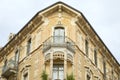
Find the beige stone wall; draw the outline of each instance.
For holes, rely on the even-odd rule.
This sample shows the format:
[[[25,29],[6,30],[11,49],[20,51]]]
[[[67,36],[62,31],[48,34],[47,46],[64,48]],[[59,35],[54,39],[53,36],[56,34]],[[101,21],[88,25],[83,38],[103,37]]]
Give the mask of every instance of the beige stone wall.
[[[41,74],[43,70],[46,70],[47,73],[50,78],[50,64],[49,62],[47,63],[44,62],[45,58],[45,56],[43,52],[43,42],[49,38],[49,37],[53,36],[54,32],[54,29],[61,21],[62,27],[66,28],[65,29],[65,35],[75,42],[75,52],[73,58],[73,64],[69,63],[68,61],[67,66],[67,72],[65,73],[69,74],[73,73],[75,78],[75,80],[86,80],[86,76],[87,74],[90,75],[91,79],[92,80],[101,79],[99,80],[104,80],[103,77],[103,57],[105,56],[103,52],[104,51],[101,51],[99,47],[90,36],[90,34],[86,34],[86,32],[82,29],[83,25],[79,26],[75,23],[77,19],[77,16],[72,16],[69,14],[63,11],[61,13],[57,11],[53,13],[46,16],[42,15],[43,16],[42,20],[45,22],[43,24],[39,25],[33,30],[29,32],[24,37],[20,43],[18,44],[20,45],[14,45],[14,49],[12,49],[9,53],[5,53],[9,55],[5,55],[8,60],[13,57],[15,56],[15,54],[16,46],[18,46],[20,51],[19,60],[18,72],[17,77],[18,80],[22,80],[23,76],[27,71],[29,79],[30,80],[41,80]],[[120,70],[116,70],[113,68],[115,63],[110,62],[108,59],[105,59],[106,62],[106,70],[107,74],[108,72],[113,70],[114,78],[114,80],[119,80],[117,79],[120,74]],[[32,42],[32,47],[29,55],[26,55],[27,46],[27,42],[30,37]],[[89,45],[89,55],[87,58],[85,51],[85,40],[88,39]],[[95,47],[97,49],[97,53],[98,53],[97,57],[97,61],[98,65],[96,66],[94,62],[94,51]],[[5,59],[2,59],[0,63],[0,67],[3,66],[4,60]],[[1,68],[0,69],[0,74],[2,73]],[[12,80],[11,78],[10,80]],[[71,66],[72,65],[72,68]]]

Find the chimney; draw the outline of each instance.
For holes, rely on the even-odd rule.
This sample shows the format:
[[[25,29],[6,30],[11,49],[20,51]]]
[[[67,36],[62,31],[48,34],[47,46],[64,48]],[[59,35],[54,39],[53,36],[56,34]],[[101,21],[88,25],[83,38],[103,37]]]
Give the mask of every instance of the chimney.
[[[9,35],[8,42],[9,40],[10,42],[11,38],[12,40],[15,35],[14,33],[10,33]]]

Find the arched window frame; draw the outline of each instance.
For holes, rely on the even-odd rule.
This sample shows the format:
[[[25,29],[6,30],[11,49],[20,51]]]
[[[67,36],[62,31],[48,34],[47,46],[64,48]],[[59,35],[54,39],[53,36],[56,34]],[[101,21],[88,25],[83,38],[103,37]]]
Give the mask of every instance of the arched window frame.
[[[59,43],[64,42],[65,42],[65,28],[63,26],[59,25],[59,26],[54,27],[53,36],[53,41],[58,43],[61,42]],[[62,32],[64,33],[61,33]]]

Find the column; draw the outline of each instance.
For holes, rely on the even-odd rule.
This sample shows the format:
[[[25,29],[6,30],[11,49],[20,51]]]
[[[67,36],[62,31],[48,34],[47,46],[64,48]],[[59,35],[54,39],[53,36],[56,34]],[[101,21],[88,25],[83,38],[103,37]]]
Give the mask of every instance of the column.
[[[64,57],[64,79],[66,79],[66,74],[67,76],[66,72],[67,74],[67,54],[65,52]]]
[[[53,53],[51,53],[50,56],[50,80],[52,80],[53,68]]]
[[[72,59],[73,57],[72,67],[72,71],[74,74],[74,54],[73,56]]]

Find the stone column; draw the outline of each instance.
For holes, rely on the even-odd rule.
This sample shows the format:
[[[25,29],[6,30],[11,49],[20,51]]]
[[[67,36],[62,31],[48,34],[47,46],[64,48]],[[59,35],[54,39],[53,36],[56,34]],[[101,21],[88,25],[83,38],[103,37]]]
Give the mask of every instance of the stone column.
[[[67,76],[66,72],[67,74],[67,54],[65,52],[64,57],[64,80],[66,79],[66,74]]]
[[[53,68],[53,53],[51,53],[50,56],[50,80],[52,80]]]
[[[74,54],[73,56],[72,59],[73,57],[72,67],[72,71],[74,74]]]

